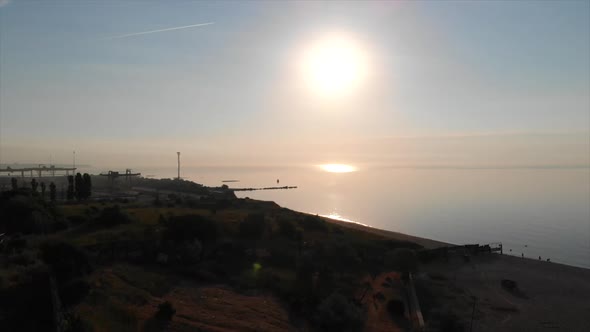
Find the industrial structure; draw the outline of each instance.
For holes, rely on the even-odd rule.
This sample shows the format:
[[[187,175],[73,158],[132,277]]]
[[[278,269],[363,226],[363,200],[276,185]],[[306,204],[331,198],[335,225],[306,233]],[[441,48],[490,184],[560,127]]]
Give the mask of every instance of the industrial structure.
[[[75,174],[76,167],[56,167],[55,165],[51,165],[48,167],[42,164],[40,164],[36,167],[10,168],[12,167],[8,166],[4,169],[0,169],[0,173],[7,173],[8,176],[10,176],[14,173],[20,173],[21,177],[29,176],[32,177],[36,176],[42,178],[44,171],[47,176],[65,175],[59,173],[64,171],[66,176],[71,174]]]
[[[109,170],[108,173],[101,173],[100,176],[103,176],[108,177],[112,185],[115,179],[119,177],[125,177],[127,183],[128,182],[129,182],[131,177],[136,177],[141,175],[141,173],[132,173],[131,169],[126,169],[125,173],[121,173],[117,171],[113,171]]]

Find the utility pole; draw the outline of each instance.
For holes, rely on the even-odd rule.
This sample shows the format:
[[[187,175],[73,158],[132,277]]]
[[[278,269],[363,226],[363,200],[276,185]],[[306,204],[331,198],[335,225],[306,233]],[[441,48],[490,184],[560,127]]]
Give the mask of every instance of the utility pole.
[[[180,152],[177,152],[178,164],[178,174],[177,179],[180,180]]]
[[[76,165],[75,158],[75,151],[73,151],[73,168],[74,168],[73,172],[75,172]]]

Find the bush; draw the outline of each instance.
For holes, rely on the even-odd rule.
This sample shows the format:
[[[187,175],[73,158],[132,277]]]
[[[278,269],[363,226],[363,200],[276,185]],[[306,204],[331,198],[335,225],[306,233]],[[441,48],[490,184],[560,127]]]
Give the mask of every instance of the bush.
[[[180,259],[180,263],[190,265],[199,262],[202,250],[202,246],[199,240],[195,240],[191,243],[187,242],[180,245],[177,249],[178,255]]]
[[[389,268],[393,269],[400,272],[415,272],[417,269],[417,258],[415,253],[413,250],[405,248],[401,248],[386,252],[384,260],[384,265]]]
[[[289,239],[295,239],[297,235],[297,230],[295,226],[291,221],[282,219],[278,219],[277,221],[278,227],[278,233],[283,236]]]
[[[5,232],[8,234],[21,233],[28,234],[38,232],[45,232],[50,230],[50,223],[56,218],[56,211],[53,209],[44,201],[40,197],[32,196],[25,192],[2,192],[0,195],[0,234]]]
[[[447,311],[442,314],[440,318],[440,332],[453,332],[464,331],[464,324],[456,314],[451,311]]]
[[[258,213],[251,213],[247,215],[244,221],[241,222],[239,226],[239,232],[242,237],[255,240],[262,238],[262,237],[267,226],[264,214]]]
[[[322,301],[317,310],[317,317],[318,323],[325,331],[358,331],[362,330],[364,323],[364,315],[360,308],[355,305],[340,294],[334,293]]]
[[[41,257],[44,262],[53,269],[56,277],[59,282],[65,282],[74,278],[82,276],[91,271],[90,265],[86,253],[82,250],[66,242],[48,242],[41,245]]]
[[[328,230],[325,220],[324,220],[317,216],[306,216],[301,222],[301,226],[307,231],[320,231],[324,232]]]
[[[72,216],[68,216],[67,218],[68,222],[72,225],[79,225],[84,223],[88,221],[88,218],[84,216],[80,215],[74,215]]]
[[[59,292],[62,303],[66,307],[70,307],[77,304],[81,302],[85,297],[88,293],[90,288],[89,284],[83,279],[75,279],[73,280],[63,284],[65,285],[60,287]]]
[[[217,224],[214,221],[199,215],[186,215],[182,216],[176,216],[170,217],[168,221],[162,220],[166,229],[164,235],[164,239],[179,243],[193,243],[195,238],[199,240],[202,244],[208,243],[212,243],[216,241],[218,234]]]
[[[88,322],[83,320],[79,315],[71,312],[66,312],[64,315],[64,319],[62,328],[64,332],[93,332],[93,327]]]
[[[98,215],[95,220],[99,225],[108,226],[110,227],[122,224],[130,223],[131,221],[130,217],[122,211],[118,205],[111,207],[105,207]]]
[[[25,266],[31,265],[35,263],[35,260],[30,253],[24,252],[26,253],[21,253],[14,255],[9,256],[8,260],[10,264]]]
[[[170,321],[174,315],[175,315],[176,311],[173,306],[169,301],[167,301],[162,303],[158,305],[158,310],[155,315],[157,319],[165,321]]]
[[[53,232],[54,231],[61,231],[67,229],[69,226],[68,222],[66,220],[62,219],[57,219],[52,225]]]
[[[296,264],[296,251],[288,247],[284,248],[276,246],[276,247],[270,248],[270,257],[268,257],[266,261],[272,266],[280,267],[293,268]]]
[[[316,246],[312,252],[314,260],[319,264],[332,268],[337,271],[354,271],[360,266],[361,260],[355,248],[347,241],[341,238],[336,238],[334,239],[326,240]]]

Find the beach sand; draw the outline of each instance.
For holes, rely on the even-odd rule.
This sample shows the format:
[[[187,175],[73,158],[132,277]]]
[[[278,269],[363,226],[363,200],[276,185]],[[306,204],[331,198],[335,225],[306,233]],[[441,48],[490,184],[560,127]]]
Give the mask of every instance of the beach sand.
[[[590,331],[590,270],[561,264],[500,254],[481,254],[470,258],[467,263],[461,255],[451,256],[448,262],[440,259],[431,263],[420,265],[420,270],[415,276],[418,295],[426,322],[434,320],[438,314],[451,310],[458,315],[464,326],[466,331],[470,331],[471,319],[473,314],[473,331]],[[415,242],[427,248],[433,248],[450,245],[445,243],[395,232],[387,231],[347,222],[329,219],[329,222],[355,229],[362,230],[397,240]],[[502,287],[501,282],[504,278],[517,282],[518,290],[512,292]]]
[[[438,309],[453,308],[465,322],[470,322],[473,311],[473,302],[477,300],[473,322],[473,331],[590,331],[590,270],[537,260],[497,254],[488,254],[470,258],[470,262],[464,262],[459,256],[447,262],[437,262],[421,266],[421,272],[418,277],[424,291],[435,299],[432,308],[424,308],[426,318]],[[518,286],[517,291],[509,291],[500,285],[503,278],[515,281]]]

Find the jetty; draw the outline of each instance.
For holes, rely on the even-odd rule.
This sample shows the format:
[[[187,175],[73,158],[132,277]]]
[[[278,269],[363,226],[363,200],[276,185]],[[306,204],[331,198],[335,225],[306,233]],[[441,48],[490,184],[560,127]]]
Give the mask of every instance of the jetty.
[[[276,190],[293,189],[297,189],[297,186],[284,186],[278,187],[274,187],[253,188],[229,188],[230,190],[235,191],[248,191],[267,190]]]

